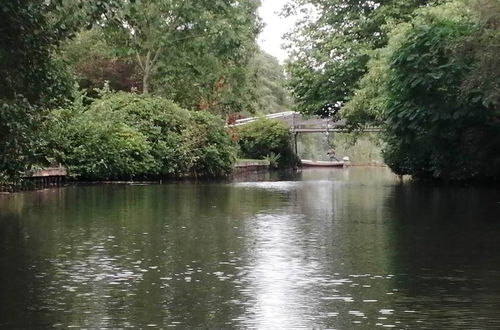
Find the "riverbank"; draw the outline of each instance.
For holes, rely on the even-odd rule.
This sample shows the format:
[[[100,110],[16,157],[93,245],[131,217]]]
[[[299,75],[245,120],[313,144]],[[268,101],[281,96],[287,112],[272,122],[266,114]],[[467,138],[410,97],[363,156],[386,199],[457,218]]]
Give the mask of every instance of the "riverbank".
[[[232,175],[236,175],[244,173],[260,171],[265,171],[269,170],[270,166],[270,162],[266,160],[244,159],[238,159],[234,167]]]
[[[80,180],[70,179],[67,168],[62,167],[53,167],[36,170],[26,175],[17,183],[6,183],[0,184],[0,193],[5,194],[17,192],[43,189],[62,186],[68,184],[73,184],[77,183],[84,184],[151,184],[167,182],[182,181],[197,181],[200,179],[194,176],[189,176],[182,178],[168,178],[152,180]],[[270,170],[270,162],[266,160],[246,159],[238,159],[234,165],[230,176],[241,175],[258,172],[264,172]]]

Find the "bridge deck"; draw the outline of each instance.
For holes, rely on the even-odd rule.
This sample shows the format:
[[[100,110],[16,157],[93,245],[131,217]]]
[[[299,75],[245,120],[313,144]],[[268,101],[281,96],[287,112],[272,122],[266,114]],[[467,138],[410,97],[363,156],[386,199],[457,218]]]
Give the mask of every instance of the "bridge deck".
[[[279,120],[287,124],[292,132],[297,133],[314,133],[337,132],[348,132],[345,128],[345,120],[334,121],[317,117],[310,117],[308,118],[297,112],[288,111],[265,115],[265,118]],[[248,124],[257,120],[262,117],[249,117],[251,118],[237,119],[234,124],[226,125],[229,127],[235,127]],[[362,130],[366,132],[379,132],[381,129],[377,127],[369,127]]]
[[[292,128],[291,131],[297,133],[317,133],[332,132],[345,133],[350,131],[344,128],[334,127],[322,128],[318,127],[314,128],[302,128],[298,127],[300,128]],[[367,128],[363,129],[363,132],[379,132],[382,130],[379,128],[373,127],[375,128]]]

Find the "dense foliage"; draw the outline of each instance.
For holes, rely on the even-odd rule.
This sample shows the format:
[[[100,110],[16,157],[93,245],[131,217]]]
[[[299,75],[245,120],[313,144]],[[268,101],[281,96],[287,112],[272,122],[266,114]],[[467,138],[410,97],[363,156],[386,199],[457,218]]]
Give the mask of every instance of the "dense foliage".
[[[226,174],[233,160],[233,149],[223,128],[223,122],[205,113],[189,113],[160,97],[164,97],[189,110],[204,110],[222,117],[228,113],[244,110],[254,112],[256,104],[255,67],[249,63],[257,51],[255,39],[260,29],[260,22],[256,13],[260,1],[236,0],[206,1],[162,0],[109,1],[93,0],[27,0],[0,1],[0,180],[17,180],[31,168],[61,162],[69,165],[76,176],[87,179],[162,176],[207,175],[216,176]],[[94,90],[107,85],[111,90],[152,94],[159,97],[142,99],[135,95],[102,96]],[[72,95],[82,89],[94,99],[77,98],[77,102],[71,106]]]
[[[416,8],[435,2],[427,0],[382,0],[370,1],[348,0],[292,0],[284,12],[289,15],[300,12],[302,17],[297,27],[289,36],[291,47],[291,58],[287,66],[291,79],[290,84],[293,94],[295,103],[299,111],[310,114],[328,115],[328,112],[340,107],[349,100],[357,86],[360,79],[367,71],[366,65],[370,58],[373,50],[378,49],[386,45],[389,26],[396,23],[409,20]]]
[[[369,125],[384,127],[385,161],[396,173],[449,181],[500,180],[500,116],[499,103],[500,79],[498,49],[500,42],[500,3],[494,0],[450,1],[404,1],[296,0],[286,9],[290,12],[300,9],[310,10],[291,37],[293,55],[288,67],[292,77],[291,85],[298,109],[307,113],[328,114],[329,110],[341,108],[340,112],[352,130]]]
[[[115,1],[81,0],[55,1],[33,0],[0,1],[0,181],[17,179],[40,161],[36,151],[43,134],[40,130],[40,123],[50,107],[63,104],[66,98],[70,96],[72,87],[72,79],[63,62],[56,54],[61,43],[85,26],[92,26],[111,7],[117,3]]]
[[[104,93],[101,98],[94,101],[87,108],[79,97],[72,108],[54,110],[46,123],[48,137],[45,153],[54,157],[53,161],[61,163],[68,167],[72,175],[80,179],[93,180],[182,177],[190,175],[199,176],[222,176],[230,173],[235,157],[234,146],[223,126],[222,120],[207,113],[190,112],[179,107],[166,99],[122,92],[120,93]]]
[[[291,106],[282,83],[286,80],[277,60],[257,50],[255,38],[261,27],[256,11],[261,1],[235,0],[202,1],[166,0],[103,1],[71,0],[0,1],[0,180],[19,178],[32,166],[61,163],[68,165],[76,177],[87,179],[106,179],[196,176],[218,176],[228,173],[234,158],[234,150],[219,118],[238,112],[272,112]],[[500,174],[500,31],[500,2],[496,0],[384,0],[368,1],[346,0],[291,0],[285,10],[286,15],[298,11],[304,14],[296,30],[289,35],[292,57],[287,65],[295,104],[303,113],[328,115],[338,108],[352,130],[375,124],[384,128],[385,160],[396,173],[443,180],[500,180]],[[288,130],[274,122],[262,120],[238,130],[240,148],[244,157],[272,159],[284,167],[295,163]],[[121,93],[98,92],[104,86]],[[77,96],[83,88],[91,98]]]
[[[483,0],[481,8],[489,7],[487,18],[483,21],[485,11],[478,12],[458,1],[420,11],[417,17],[408,24],[399,25],[394,29],[387,47],[381,50],[369,65],[369,72],[362,80],[361,87],[345,108],[347,118],[356,125],[378,122],[384,123],[386,144],[384,157],[388,165],[398,174],[409,174],[415,177],[457,181],[472,180],[500,180],[500,104],[498,100],[499,75],[494,73],[498,64],[499,24],[500,6],[493,1]]]
[[[297,165],[299,161],[292,148],[292,139],[291,134],[287,126],[283,123],[279,121],[262,118],[243,126],[240,126],[237,131],[238,139],[242,158],[262,159],[269,158],[277,162],[278,167],[292,167]]]
[[[0,178],[5,175],[17,176],[34,161],[33,149],[38,122],[42,114],[42,108],[60,101],[61,95],[65,95],[68,87],[66,78],[56,62],[51,56],[52,51],[61,40],[57,30],[53,30],[49,21],[45,14],[50,8],[42,1],[28,1],[14,0],[0,2],[0,142]]]
[[[256,108],[257,112],[265,114],[291,110],[292,105],[290,94],[286,86],[287,81],[285,77],[283,66],[279,63],[277,59],[270,55],[260,50],[252,60],[251,65],[255,68],[256,80],[256,92],[258,103]]]
[[[75,76],[80,88],[89,96],[97,96],[96,90],[102,88],[107,84],[111,90],[118,91],[123,91],[142,90],[142,82],[137,65],[130,57],[124,56],[117,56],[116,51],[106,42],[102,30],[94,27],[93,29],[80,31],[74,38],[64,43],[57,55],[65,62],[69,64],[69,69]]]
[[[64,55],[86,88],[102,87],[104,80],[109,80],[112,89],[129,91],[133,88],[141,91],[146,94],[150,93],[168,98],[188,109],[205,110],[218,114],[225,114],[238,111],[252,109],[256,102],[254,72],[253,67],[249,63],[257,50],[255,39],[260,29],[260,23],[256,14],[260,1],[233,0],[213,1],[194,1],[138,0],[127,2],[122,2],[109,11],[104,19],[90,31],[81,31],[74,40],[65,45]]]

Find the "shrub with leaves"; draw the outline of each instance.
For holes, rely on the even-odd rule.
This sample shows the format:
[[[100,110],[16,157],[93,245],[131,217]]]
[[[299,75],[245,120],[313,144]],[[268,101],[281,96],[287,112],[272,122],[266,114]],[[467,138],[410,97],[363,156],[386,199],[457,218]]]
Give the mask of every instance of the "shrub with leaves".
[[[102,98],[95,101],[91,104],[88,110],[89,114],[109,113],[113,113],[124,121],[128,125],[143,133],[151,147],[151,154],[155,162],[150,174],[159,176],[182,175],[186,168],[185,163],[184,155],[181,150],[182,140],[181,133],[188,125],[190,115],[188,111],[181,108],[169,100],[158,97],[151,97],[130,93],[121,92],[117,93],[105,93]]]
[[[77,108],[56,110],[51,113],[48,122],[47,138],[48,144],[45,150],[51,150],[55,160],[68,166],[72,175],[83,180],[130,179],[150,173],[154,167],[154,159],[151,155],[151,147],[144,135],[136,129],[127,125],[119,114],[110,112],[93,113],[89,111],[79,112]]]
[[[251,123],[240,127],[238,131],[239,138],[238,142],[240,147],[242,158],[264,159],[270,155],[274,154],[279,167],[292,167],[298,164],[299,160],[292,149],[291,144],[291,134],[287,126],[283,123],[279,121],[262,118]]]
[[[226,175],[232,172],[236,154],[236,145],[232,142],[228,133],[225,129],[223,120],[206,112],[191,112],[190,122],[187,128],[183,132],[182,136],[183,142],[183,148],[187,154],[185,158],[189,161],[188,167],[192,175],[196,176],[202,176],[217,177]]]
[[[163,98],[121,92],[117,93],[104,92],[100,100],[96,100],[86,108],[81,98],[71,108],[53,111],[46,124],[48,137],[45,151],[53,156],[54,160],[67,166],[76,178],[95,180],[145,178],[197,176],[222,176],[230,173],[235,157],[234,146],[224,128],[223,122],[216,117],[207,113],[190,112]]]

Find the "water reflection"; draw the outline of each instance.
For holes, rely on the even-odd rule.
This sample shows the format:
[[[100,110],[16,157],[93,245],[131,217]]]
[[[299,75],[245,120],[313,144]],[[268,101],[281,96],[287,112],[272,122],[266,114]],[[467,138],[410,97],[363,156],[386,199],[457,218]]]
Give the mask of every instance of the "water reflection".
[[[247,314],[244,325],[260,328],[282,328],[356,325],[369,327],[382,322],[372,322],[369,317],[378,315],[377,303],[380,295],[393,292],[389,284],[393,274],[378,275],[384,262],[385,254],[376,253],[374,258],[370,256],[373,252],[364,239],[372,237],[377,242],[386,240],[384,227],[374,229],[372,225],[377,224],[379,211],[384,195],[374,199],[372,193],[366,200],[356,189],[360,187],[366,189],[365,185],[355,180],[348,182],[349,171],[305,171],[302,182],[251,182],[235,184],[239,188],[278,192],[282,195],[286,193],[288,204],[272,214],[260,214],[248,221],[250,237],[258,237],[252,250],[257,252],[249,266],[251,270],[248,290],[254,298],[251,318]],[[356,230],[352,231],[342,220],[350,216]],[[359,238],[353,241],[345,240],[346,236]],[[388,176],[389,183],[395,178]],[[361,222],[358,218],[371,220]],[[352,247],[347,244],[357,245]]]
[[[141,186],[115,185],[72,187],[0,197],[0,328],[127,327],[244,327],[268,329],[285,328],[349,328],[371,329],[379,327],[412,328],[499,328],[500,322],[497,312],[500,308],[500,262],[498,233],[500,228],[500,191],[487,188],[433,188],[406,183],[402,185],[385,169],[352,168],[347,170],[308,170],[296,175],[275,176],[269,174],[232,183],[174,184]]]

